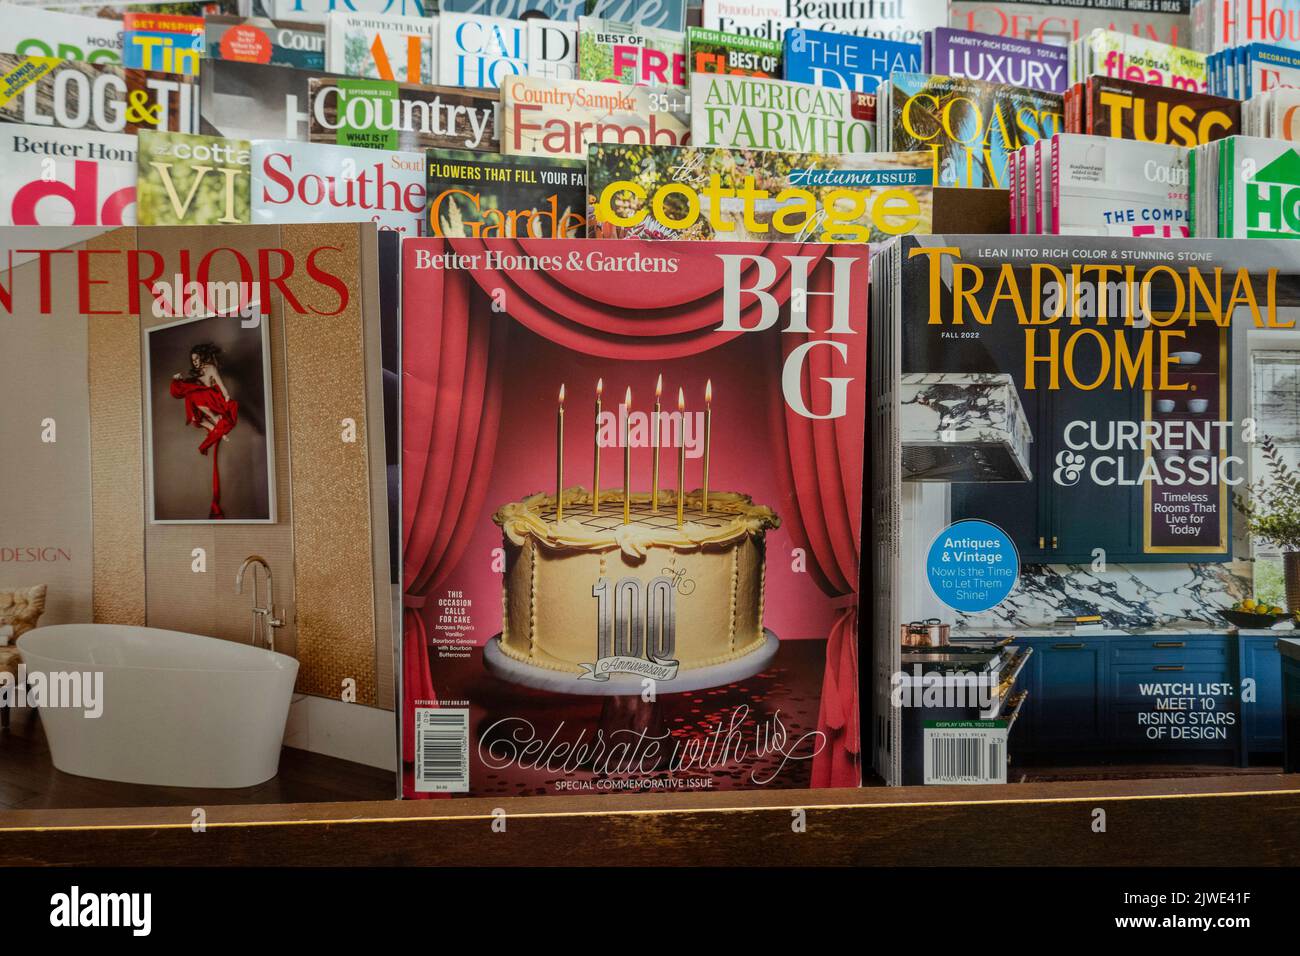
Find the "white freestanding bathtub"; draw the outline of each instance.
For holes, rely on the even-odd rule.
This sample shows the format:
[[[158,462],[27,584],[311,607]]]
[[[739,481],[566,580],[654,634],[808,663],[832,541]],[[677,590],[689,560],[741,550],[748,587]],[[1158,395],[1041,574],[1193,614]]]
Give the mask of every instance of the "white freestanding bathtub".
[[[286,655],[229,641],[166,630],[117,625],[73,624],[37,627],[16,642],[28,672],[103,672],[102,715],[91,719],[80,709],[40,707],[40,714],[55,767],[70,774],[127,783],[200,788],[242,788],[265,782],[276,774],[298,662]]]

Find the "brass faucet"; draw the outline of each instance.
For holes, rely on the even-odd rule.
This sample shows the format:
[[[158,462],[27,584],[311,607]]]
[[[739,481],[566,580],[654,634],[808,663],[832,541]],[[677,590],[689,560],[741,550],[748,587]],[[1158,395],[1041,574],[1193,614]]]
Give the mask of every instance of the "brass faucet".
[[[273,576],[268,563],[259,555],[250,555],[243,563],[237,573],[235,585],[237,594],[242,594],[244,575],[250,566],[254,567],[253,576],[253,616],[252,645],[259,646],[259,637],[268,649],[274,651],[274,630],[284,626],[285,621],[276,615],[273,597]],[[266,605],[259,608],[257,597],[257,565],[264,569],[266,582]]]

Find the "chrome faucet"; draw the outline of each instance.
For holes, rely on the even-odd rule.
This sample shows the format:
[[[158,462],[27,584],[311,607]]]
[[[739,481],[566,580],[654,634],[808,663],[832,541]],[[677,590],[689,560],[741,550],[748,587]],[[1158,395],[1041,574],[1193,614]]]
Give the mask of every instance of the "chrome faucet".
[[[237,573],[235,585],[237,594],[242,594],[244,573],[253,566],[253,607],[252,644],[257,647],[263,641],[268,649],[274,651],[274,630],[284,626],[286,621],[276,616],[273,594],[273,576],[268,563],[259,555],[250,555],[243,563]],[[264,569],[266,582],[266,605],[258,607],[257,565]]]

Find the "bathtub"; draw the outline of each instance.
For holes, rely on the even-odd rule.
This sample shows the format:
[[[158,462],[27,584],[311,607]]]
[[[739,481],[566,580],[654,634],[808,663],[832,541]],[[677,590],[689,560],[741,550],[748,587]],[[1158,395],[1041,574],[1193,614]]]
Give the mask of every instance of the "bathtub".
[[[28,672],[103,672],[102,716],[89,719],[81,709],[41,707],[40,714],[55,768],[70,774],[126,783],[198,788],[242,788],[262,783],[276,774],[298,662],[286,655],[229,641],[166,630],[128,626],[73,624],[37,627],[16,641]]]

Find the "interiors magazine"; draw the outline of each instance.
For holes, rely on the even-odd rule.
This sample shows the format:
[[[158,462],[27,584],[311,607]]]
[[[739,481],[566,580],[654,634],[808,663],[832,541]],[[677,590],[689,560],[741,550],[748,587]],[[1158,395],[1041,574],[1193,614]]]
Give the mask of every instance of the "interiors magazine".
[[[403,243],[403,484],[404,588],[402,748],[404,796],[684,791],[854,786],[861,782],[857,688],[857,608],[866,360],[867,246],[842,245],[543,240],[421,239]],[[646,302],[645,284],[673,286],[672,303]]]
[[[1229,242],[1061,236],[974,237],[900,236],[873,259],[872,365],[887,371],[871,388],[881,412],[873,430],[873,458],[890,464],[875,471],[876,557],[883,577],[874,613],[876,713],[889,715],[875,742],[877,768],[889,783],[918,784],[1059,780],[1081,771],[1110,777],[1209,774],[1217,767],[1269,767],[1282,753],[1283,707],[1276,626],[1298,596],[1284,573],[1297,406],[1293,360],[1300,293],[1300,249],[1282,241]]]

